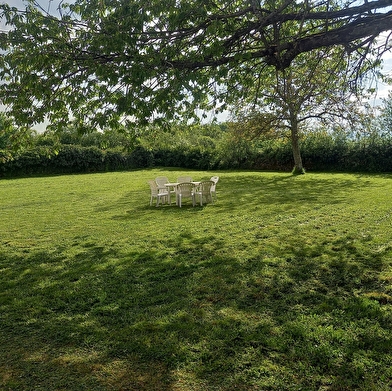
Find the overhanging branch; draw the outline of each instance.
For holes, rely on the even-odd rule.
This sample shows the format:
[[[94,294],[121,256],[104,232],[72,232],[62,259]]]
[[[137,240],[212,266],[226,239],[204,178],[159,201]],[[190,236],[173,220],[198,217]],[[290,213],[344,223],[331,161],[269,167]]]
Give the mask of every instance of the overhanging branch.
[[[166,66],[178,69],[187,69],[192,70],[229,64],[242,62],[251,59],[263,58],[267,64],[272,65],[279,69],[283,69],[289,67],[291,63],[299,54],[326,47],[337,45],[342,45],[346,46],[364,38],[367,45],[372,38],[374,40],[381,32],[392,30],[392,11],[384,15],[379,14],[361,18],[338,28],[300,38],[293,38],[289,41],[281,44],[273,44],[260,50],[247,53],[245,57],[229,55],[217,58],[212,57],[198,61],[175,61],[167,62]],[[357,47],[362,45],[357,43]]]

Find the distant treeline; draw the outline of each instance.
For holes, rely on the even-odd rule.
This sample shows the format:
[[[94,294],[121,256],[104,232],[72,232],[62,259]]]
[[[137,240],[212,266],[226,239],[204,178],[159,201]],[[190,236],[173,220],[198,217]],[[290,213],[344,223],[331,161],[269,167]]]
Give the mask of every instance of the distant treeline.
[[[228,123],[218,125],[178,126],[164,130],[153,128],[137,133],[97,132],[81,135],[71,129],[51,134],[32,134],[28,147],[11,154],[0,147],[0,177],[78,173],[85,173],[124,170],[152,167],[178,167],[203,170],[236,169],[291,171],[293,163],[290,141],[286,136],[251,139],[233,131]],[[392,138],[374,133],[354,138],[341,132],[336,133],[321,130],[310,132],[303,137],[301,147],[303,162],[307,171],[378,172],[392,172]]]

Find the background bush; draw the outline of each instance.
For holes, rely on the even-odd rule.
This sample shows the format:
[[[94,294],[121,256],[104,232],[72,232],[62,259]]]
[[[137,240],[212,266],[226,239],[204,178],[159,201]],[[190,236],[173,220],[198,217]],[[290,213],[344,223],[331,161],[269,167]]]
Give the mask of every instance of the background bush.
[[[69,129],[61,133],[31,136],[30,147],[15,153],[5,149],[0,150],[0,176],[5,177],[37,175],[113,171],[152,167],[178,167],[203,170],[230,169],[247,169],[285,171],[292,171],[293,161],[290,139],[282,137],[252,140],[239,136],[227,124],[219,125],[189,126],[176,126],[168,130],[152,128],[132,135],[117,134],[113,132],[82,135]],[[342,132],[328,132],[322,129],[305,134],[302,140],[301,149],[304,166],[309,171],[381,172],[392,172],[392,135],[381,135],[376,132],[354,138]]]

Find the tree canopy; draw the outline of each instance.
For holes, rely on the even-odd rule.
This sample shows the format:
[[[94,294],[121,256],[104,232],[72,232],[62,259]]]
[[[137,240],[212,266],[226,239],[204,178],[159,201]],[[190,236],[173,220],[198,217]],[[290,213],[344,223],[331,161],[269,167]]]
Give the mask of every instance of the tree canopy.
[[[8,107],[18,123],[31,124],[43,121],[46,116],[52,124],[64,124],[71,119],[80,124],[90,123],[96,126],[116,125],[121,120],[137,123],[192,115],[195,108],[208,109],[221,109],[238,98],[241,89],[236,87],[253,84],[252,73],[266,67],[282,70],[288,68],[294,59],[303,53],[338,45],[344,47],[346,55],[355,52],[362,61],[370,55],[377,57],[389,49],[387,33],[384,40],[378,40],[381,33],[390,31],[392,24],[392,0],[363,1],[314,0],[166,0],[77,0],[72,4],[61,3],[56,16],[44,10],[35,0],[31,0],[24,11],[0,4],[0,16],[8,28],[0,34],[0,76],[4,83],[0,92],[0,102]]]

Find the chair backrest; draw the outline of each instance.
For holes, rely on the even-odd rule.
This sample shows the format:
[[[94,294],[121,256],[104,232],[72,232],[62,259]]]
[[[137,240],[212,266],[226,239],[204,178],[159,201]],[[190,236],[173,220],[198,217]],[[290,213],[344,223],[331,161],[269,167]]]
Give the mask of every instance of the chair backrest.
[[[163,176],[159,177],[156,177],[155,180],[156,184],[161,188],[165,188],[165,184],[169,183],[170,182],[168,178]]]
[[[204,195],[205,194],[210,194],[211,190],[211,189],[215,184],[216,183],[210,180],[206,180],[208,181],[203,181],[198,185],[199,191],[200,192]]]
[[[152,195],[154,196],[158,194],[158,187],[155,181],[153,180],[148,180],[148,183],[150,187],[151,192],[151,196]]]
[[[219,176],[212,176],[210,180],[213,182],[213,186],[212,184],[211,189],[210,191],[214,193],[216,190],[216,185],[219,180]]]
[[[183,183],[179,183],[177,187],[177,193],[182,195],[183,196],[191,196],[194,188],[194,186],[192,183],[188,182],[181,182]]]
[[[177,182],[179,183],[188,182],[192,182],[192,177],[188,176],[181,176],[177,178]]]

